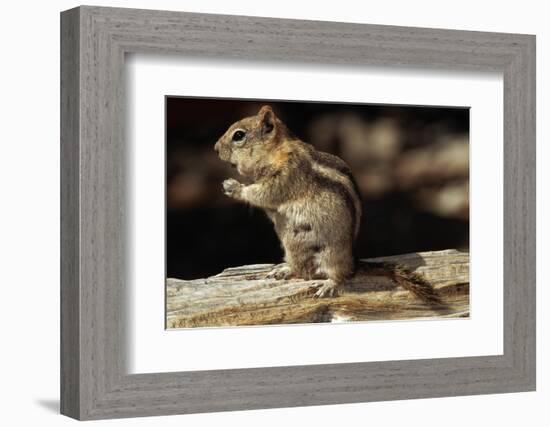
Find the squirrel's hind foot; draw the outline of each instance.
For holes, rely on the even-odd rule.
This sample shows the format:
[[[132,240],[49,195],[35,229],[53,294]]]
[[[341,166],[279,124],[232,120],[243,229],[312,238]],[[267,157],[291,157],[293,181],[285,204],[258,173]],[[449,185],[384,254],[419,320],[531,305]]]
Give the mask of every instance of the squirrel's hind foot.
[[[313,284],[313,286],[318,288],[314,295],[315,298],[336,297],[340,295],[341,291],[341,286],[337,282],[332,279],[327,279],[325,280],[319,281]]]
[[[282,264],[275,266],[268,274],[267,272],[266,278],[270,279],[283,280],[287,280],[291,279],[294,275],[290,267],[286,264]]]

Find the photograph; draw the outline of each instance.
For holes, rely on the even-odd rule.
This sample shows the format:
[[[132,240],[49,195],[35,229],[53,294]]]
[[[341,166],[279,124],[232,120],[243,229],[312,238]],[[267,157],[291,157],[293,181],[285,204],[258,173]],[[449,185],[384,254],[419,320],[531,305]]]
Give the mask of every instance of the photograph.
[[[30,266],[38,275],[22,316],[21,294],[7,295],[6,332],[14,341],[6,390],[10,393],[8,418],[25,424],[58,425],[76,420],[106,420],[131,426],[150,416],[167,425],[178,415],[210,425],[298,424],[301,420],[326,426],[363,418],[390,425],[466,425],[474,413],[490,413],[503,427],[525,421],[525,414],[544,419],[548,394],[540,394],[540,325],[545,323],[537,281],[537,258],[541,233],[537,181],[537,132],[547,111],[538,109],[540,75],[550,75],[542,47],[550,30],[539,8],[466,4],[453,8],[354,2],[311,5],[251,2],[250,7],[202,0],[201,6],[158,4],[94,6],[61,5],[57,19],[45,2],[24,18],[36,32],[5,27],[29,46],[18,46],[17,67],[7,67],[9,110],[23,113],[21,120],[7,120],[9,148],[22,151],[6,157],[8,192],[16,196],[7,209],[8,254],[22,252],[21,262],[8,262],[8,284],[20,282]],[[40,333],[25,341],[20,332],[35,329],[40,318]],[[38,69],[45,75],[33,80],[20,70]]]
[[[165,97],[166,225],[166,329],[413,319],[469,318],[469,108],[465,106],[429,106],[364,104],[258,99],[195,98],[171,95]]]

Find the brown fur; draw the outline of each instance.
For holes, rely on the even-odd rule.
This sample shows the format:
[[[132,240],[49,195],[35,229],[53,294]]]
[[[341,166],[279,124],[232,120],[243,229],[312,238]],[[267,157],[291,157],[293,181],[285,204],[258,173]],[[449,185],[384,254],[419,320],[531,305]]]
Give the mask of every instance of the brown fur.
[[[224,192],[229,196],[263,209],[274,224],[275,229],[284,249],[286,265],[271,272],[268,276],[278,279],[296,277],[316,281],[317,291],[316,296],[330,296],[338,293],[340,288],[354,273],[353,243],[358,234],[362,207],[357,185],[347,164],[338,157],[322,152],[294,137],[269,106],[263,106],[256,116],[248,117],[233,124],[214,145],[221,159],[236,166],[240,174],[251,178],[253,182],[247,186],[233,179],[225,180],[223,184]],[[394,279],[402,284],[403,275],[395,274]],[[408,288],[416,294],[414,286]]]
[[[275,169],[280,170],[284,168],[287,164],[289,160],[289,158],[290,150],[280,149],[279,150],[275,150],[272,159],[273,165]]]

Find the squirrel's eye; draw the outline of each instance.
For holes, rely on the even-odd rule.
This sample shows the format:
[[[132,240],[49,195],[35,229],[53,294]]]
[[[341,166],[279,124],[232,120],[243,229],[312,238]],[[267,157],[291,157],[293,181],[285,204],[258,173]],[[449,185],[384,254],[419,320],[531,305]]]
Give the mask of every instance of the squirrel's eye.
[[[242,141],[245,137],[246,133],[242,130],[238,130],[233,133],[232,140],[237,142]]]

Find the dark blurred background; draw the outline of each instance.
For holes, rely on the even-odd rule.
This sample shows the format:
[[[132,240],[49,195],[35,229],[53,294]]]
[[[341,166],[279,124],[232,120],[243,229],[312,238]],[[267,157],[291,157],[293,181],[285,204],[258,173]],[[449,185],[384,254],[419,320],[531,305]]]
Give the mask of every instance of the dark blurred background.
[[[222,194],[221,182],[228,177],[238,178],[236,171],[219,159],[213,149],[214,143],[234,121],[255,114],[263,104],[270,104],[276,113],[299,138],[314,145],[317,149],[338,155],[350,165],[362,193],[363,203],[363,216],[356,254],[362,258],[451,248],[469,250],[469,108],[460,108],[270,101],[166,97],[166,267],[167,277],[190,279],[211,276],[228,267],[248,264],[281,262],[283,253],[271,223],[262,211],[237,202]]]

